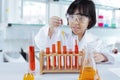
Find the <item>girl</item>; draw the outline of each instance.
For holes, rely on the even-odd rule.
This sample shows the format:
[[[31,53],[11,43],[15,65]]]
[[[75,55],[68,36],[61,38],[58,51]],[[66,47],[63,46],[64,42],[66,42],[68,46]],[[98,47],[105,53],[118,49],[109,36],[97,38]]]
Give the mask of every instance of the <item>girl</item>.
[[[94,48],[97,48],[95,53],[94,54],[94,58],[96,62],[96,63],[105,62],[113,63],[114,61],[114,59],[111,55],[110,57],[110,53],[109,50],[105,47],[106,46],[100,45],[98,49],[98,46],[99,42],[101,42],[97,37],[87,32],[87,30],[92,28],[92,26],[93,28],[96,22],[96,17],[95,6],[93,2],[91,1],[93,0],[76,0],[72,2],[67,11],[66,15],[68,23],[68,27],[72,28],[71,29],[71,34],[67,34],[70,35],[79,37],[78,38],[78,43],[79,49],[83,49],[85,45],[91,42],[93,43],[94,41]],[[51,37],[54,35],[52,34],[58,34],[56,33],[60,31],[57,31],[59,28],[58,27],[62,25],[61,21],[62,19],[60,17],[54,16],[52,17],[51,17],[49,22],[49,26],[42,27],[39,31],[35,38],[36,45],[37,45],[40,50],[45,49],[48,37],[48,36]],[[57,30],[54,28],[58,28]]]

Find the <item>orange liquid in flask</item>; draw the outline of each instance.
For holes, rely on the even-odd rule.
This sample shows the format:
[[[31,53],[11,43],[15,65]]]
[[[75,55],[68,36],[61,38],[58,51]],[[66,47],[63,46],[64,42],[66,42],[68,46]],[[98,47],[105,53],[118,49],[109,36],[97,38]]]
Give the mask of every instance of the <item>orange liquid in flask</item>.
[[[96,74],[95,70],[91,67],[87,66],[89,67],[84,67],[82,72],[78,80],[94,80],[95,78],[95,74]]]

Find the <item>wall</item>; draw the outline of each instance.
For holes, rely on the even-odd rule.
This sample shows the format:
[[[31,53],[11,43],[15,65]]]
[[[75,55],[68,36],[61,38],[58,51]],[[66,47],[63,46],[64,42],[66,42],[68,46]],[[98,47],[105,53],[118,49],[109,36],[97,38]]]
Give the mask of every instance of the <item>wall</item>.
[[[93,28],[88,31],[90,32],[99,37],[99,38],[105,40],[103,41],[107,41],[105,42],[109,44],[115,44],[113,43],[119,42],[120,44],[120,39],[119,35],[120,37],[119,31],[120,33],[120,28],[114,28],[116,29],[112,28],[100,28],[96,27],[98,28]]]
[[[2,0],[0,0],[0,22],[2,22]]]
[[[37,33],[40,28],[39,26],[14,26],[10,27],[7,27],[5,31],[7,32],[5,32],[4,43],[5,43],[4,48],[4,52],[9,51],[14,51],[19,52],[22,47],[24,49],[27,50],[29,43],[30,42],[28,42],[32,31],[33,33],[34,31],[34,35]]]

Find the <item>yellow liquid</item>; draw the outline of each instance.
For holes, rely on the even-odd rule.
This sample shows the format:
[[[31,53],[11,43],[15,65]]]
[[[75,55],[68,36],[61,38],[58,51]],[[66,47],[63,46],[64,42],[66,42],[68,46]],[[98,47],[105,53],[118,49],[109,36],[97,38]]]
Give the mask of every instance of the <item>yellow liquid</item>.
[[[77,80],[94,80],[94,78],[96,73],[94,69],[93,68],[88,66],[89,67],[84,67],[84,69],[79,77],[79,79]]]
[[[24,76],[23,80],[34,80],[34,75],[31,73],[26,73]]]

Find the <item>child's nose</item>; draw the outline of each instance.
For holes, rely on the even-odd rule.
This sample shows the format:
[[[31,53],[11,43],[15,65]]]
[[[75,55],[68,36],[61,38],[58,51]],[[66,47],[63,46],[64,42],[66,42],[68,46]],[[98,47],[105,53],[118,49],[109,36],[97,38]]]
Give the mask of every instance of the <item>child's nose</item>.
[[[77,24],[79,24],[79,22],[77,18],[75,20],[74,18],[74,23]]]

